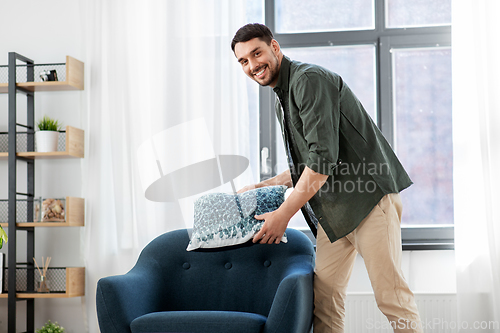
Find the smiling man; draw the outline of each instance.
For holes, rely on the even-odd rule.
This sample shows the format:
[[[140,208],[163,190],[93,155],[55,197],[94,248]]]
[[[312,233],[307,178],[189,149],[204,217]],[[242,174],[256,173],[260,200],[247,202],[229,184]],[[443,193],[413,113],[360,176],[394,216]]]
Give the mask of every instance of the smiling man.
[[[282,53],[279,45],[268,28],[261,24],[248,24],[238,30],[232,41],[231,47],[245,74],[262,86],[270,86],[277,95],[276,112],[281,128],[290,169],[270,179],[242,188],[240,193],[252,188],[275,185],[286,185],[295,188],[278,210],[255,217],[266,222],[254,238],[254,242],[278,244],[292,216],[300,209],[310,228],[317,237],[316,263],[314,284],[315,302],[314,333],[344,332],[344,304],[347,287],[357,252],[363,257],[371,281],[378,307],[387,317],[395,332],[422,332],[420,320],[414,299],[401,270],[402,253],[400,227],[402,208],[399,192],[411,185],[411,180],[391,148],[360,102],[340,76],[319,66],[292,61]]]

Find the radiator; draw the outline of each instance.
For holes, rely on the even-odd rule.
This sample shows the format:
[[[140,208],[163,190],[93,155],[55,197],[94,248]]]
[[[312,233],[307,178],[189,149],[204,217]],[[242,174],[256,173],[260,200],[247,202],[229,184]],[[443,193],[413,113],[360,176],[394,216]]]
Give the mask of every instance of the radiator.
[[[458,332],[457,321],[457,303],[455,294],[433,293],[416,293],[415,298],[425,333],[453,333]],[[345,326],[345,333],[385,333],[394,332],[385,316],[381,313],[376,304],[373,294],[369,293],[348,293],[345,307],[346,311]]]

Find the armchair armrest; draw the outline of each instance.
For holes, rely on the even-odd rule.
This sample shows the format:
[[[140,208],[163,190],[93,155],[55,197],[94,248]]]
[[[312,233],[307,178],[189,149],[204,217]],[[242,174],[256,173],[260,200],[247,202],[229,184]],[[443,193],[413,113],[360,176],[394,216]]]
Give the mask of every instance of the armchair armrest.
[[[96,301],[100,330],[103,333],[120,333],[131,332],[130,327],[131,321],[140,316],[149,313],[157,311],[161,311],[162,297],[162,285],[156,274],[152,274],[148,268],[136,266],[126,274],[101,278],[98,282],[96,296]]]
[[[308,333],[311,328],[313,317],[313,268],[304,266],[302,267],[293,269],[281,282],[275,295],[263,333]]]

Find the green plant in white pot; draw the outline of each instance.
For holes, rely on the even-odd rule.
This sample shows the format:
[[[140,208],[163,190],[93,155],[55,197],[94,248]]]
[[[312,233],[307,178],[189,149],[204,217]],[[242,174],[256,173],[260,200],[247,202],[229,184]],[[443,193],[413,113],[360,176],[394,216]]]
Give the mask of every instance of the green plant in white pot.
[[[35,138],[38,152],[52,152],[57,151],[58,138],[60,127],[59,122],[45,115],[37,124],[39,130],[35,134]]]
[[[65,331],[64,327],[61,327],[57,322],[53,323],[49,320],[44,326],[34,332],[39,333],[61,333],[65,332]]]

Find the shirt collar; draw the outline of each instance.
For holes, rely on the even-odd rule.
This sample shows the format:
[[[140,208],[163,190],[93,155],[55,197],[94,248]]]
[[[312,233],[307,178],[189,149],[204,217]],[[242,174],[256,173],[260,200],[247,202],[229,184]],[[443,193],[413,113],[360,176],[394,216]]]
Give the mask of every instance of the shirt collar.
[[[289,84],[290,66],[291,61],[288,57],[284,56],[283,56],[279,72],[278,80],[276,85],[273,89],[277,94],[279,91],[288,92],[289,88]]]

